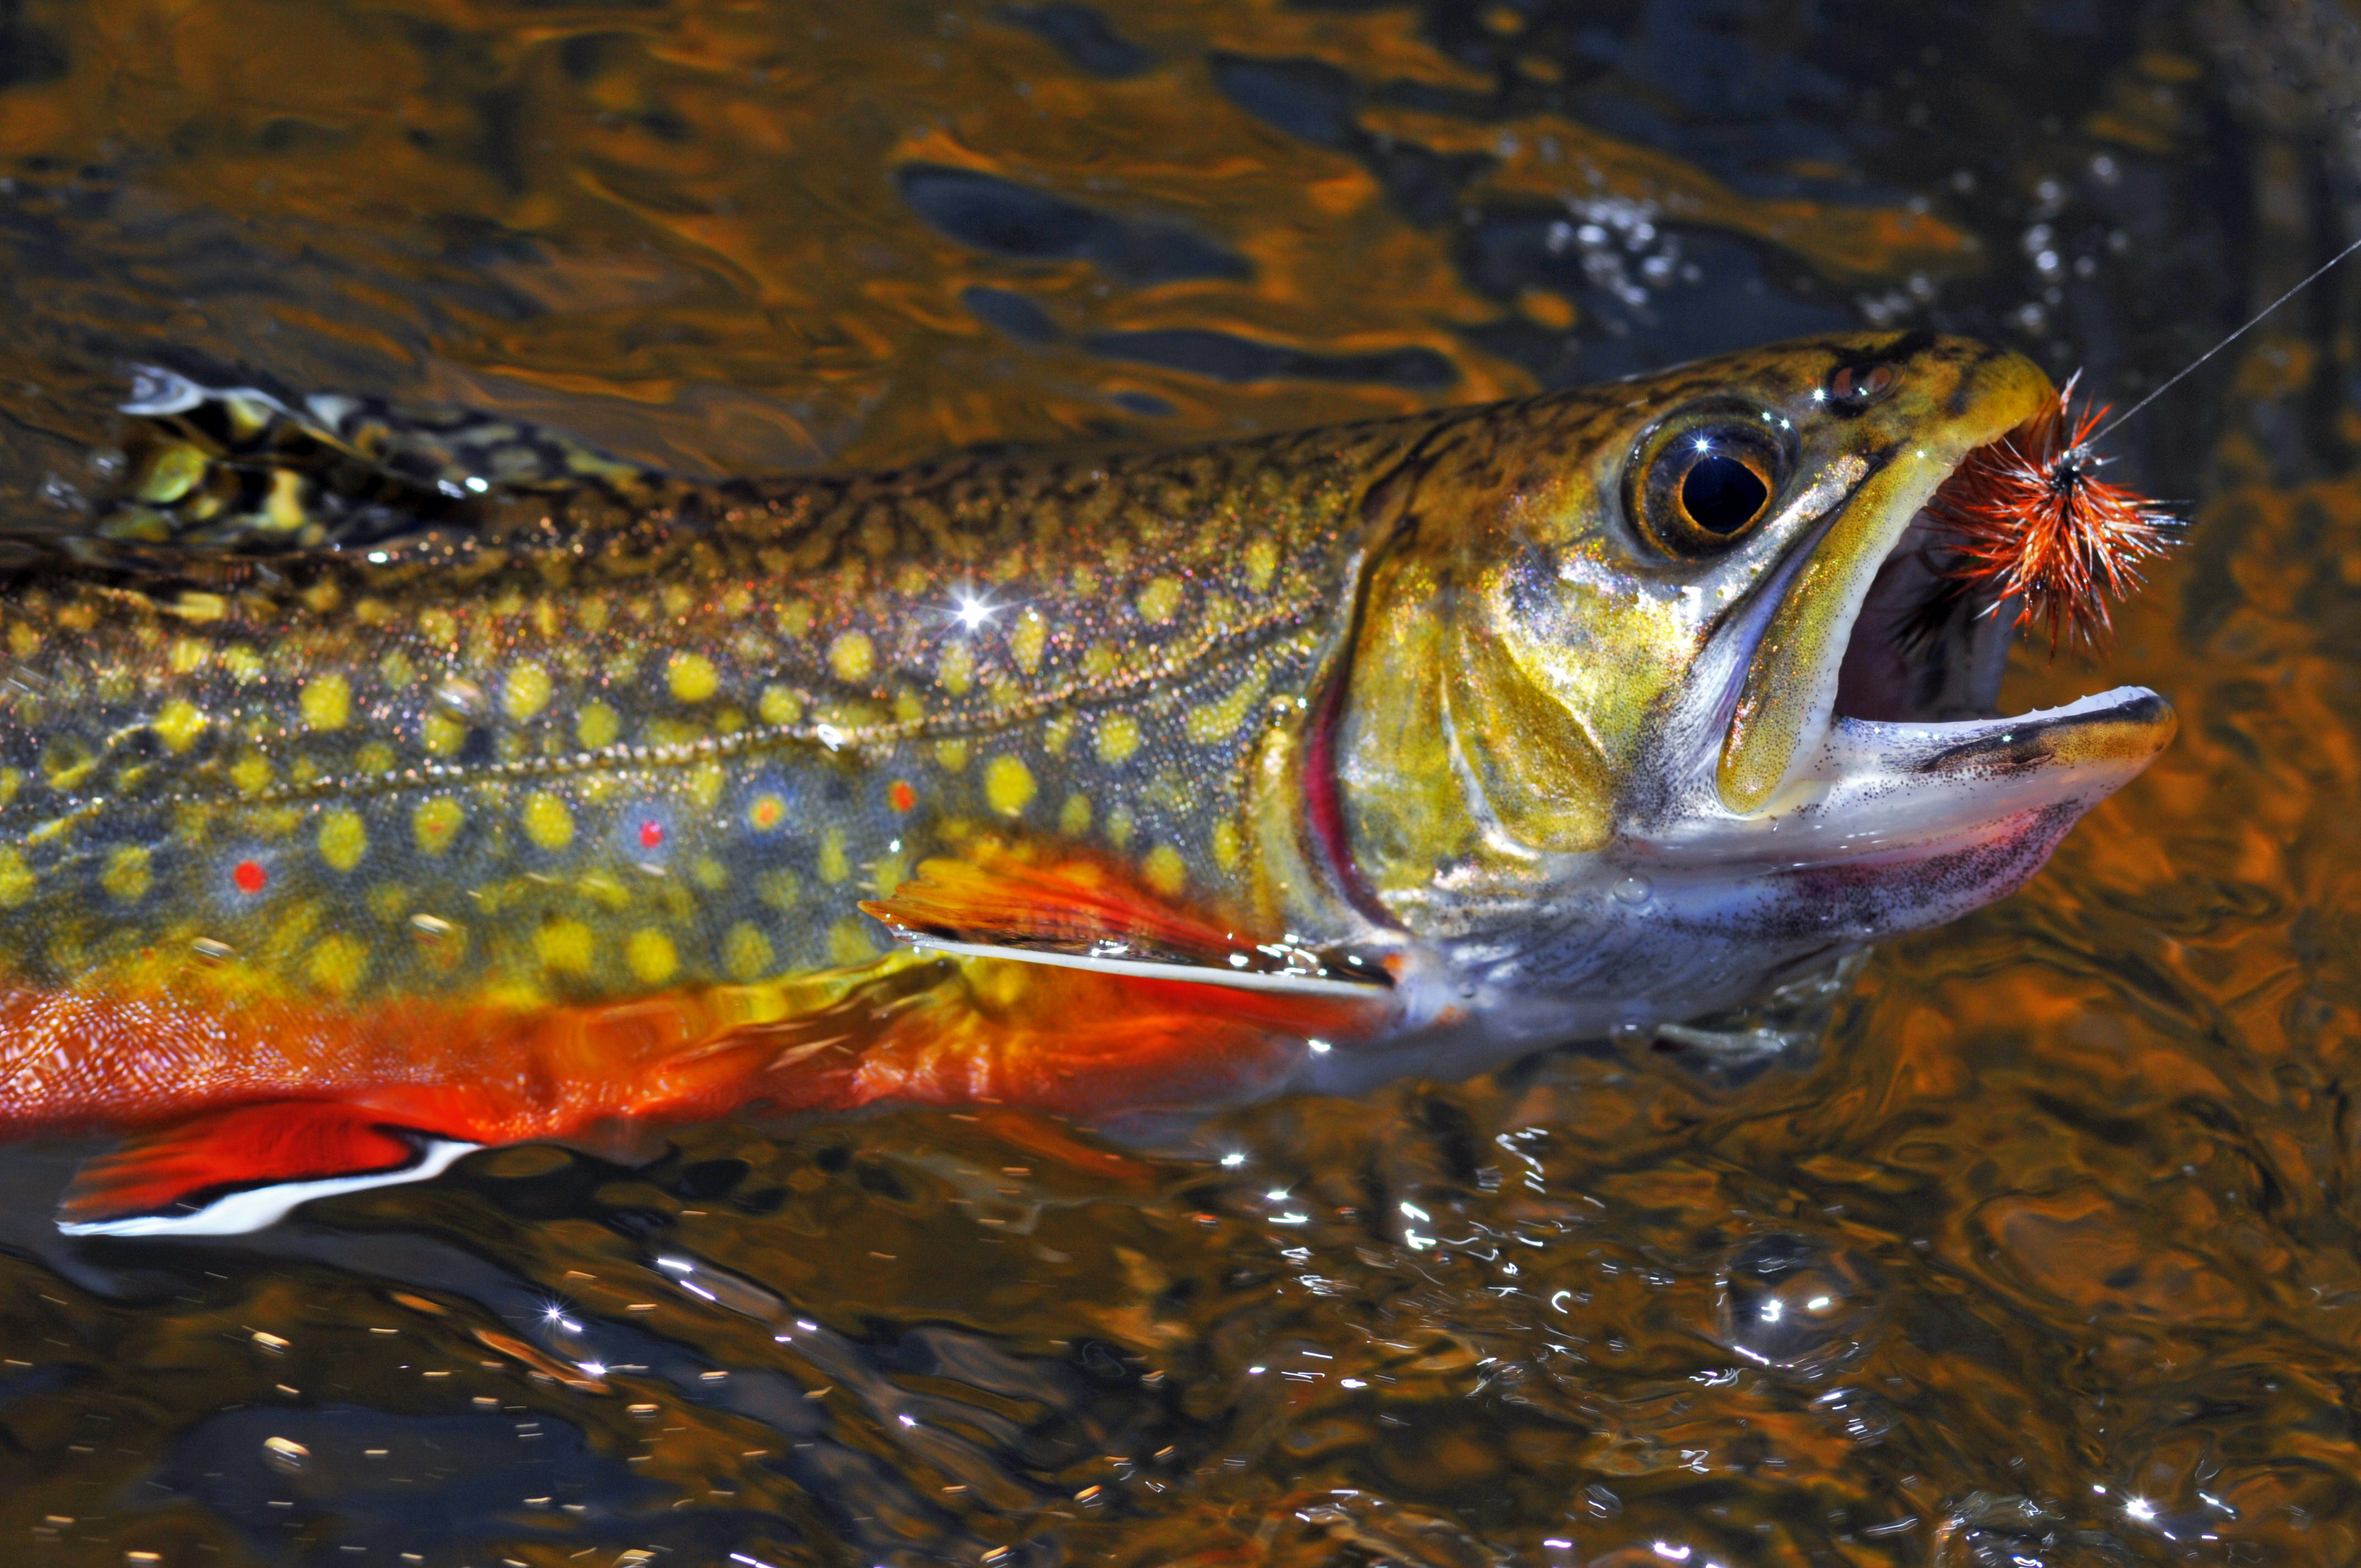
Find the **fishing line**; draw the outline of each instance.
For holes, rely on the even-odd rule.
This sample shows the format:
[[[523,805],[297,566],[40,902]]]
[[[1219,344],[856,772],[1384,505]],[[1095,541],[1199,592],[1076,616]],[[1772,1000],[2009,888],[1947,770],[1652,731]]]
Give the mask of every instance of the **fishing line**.
[[[2356,239],[2189,364],[2123,413],[2117,415],[2085,437],[2083,444],[2092,444],[2132,418],[2180,381],[2348,258],[2361,251],[2361,239]]]

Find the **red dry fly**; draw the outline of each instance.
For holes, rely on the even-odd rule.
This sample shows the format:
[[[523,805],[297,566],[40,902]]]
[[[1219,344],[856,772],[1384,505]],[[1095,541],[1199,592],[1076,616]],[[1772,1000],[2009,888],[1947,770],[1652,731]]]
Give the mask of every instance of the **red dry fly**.
[[[1992,596],[1988,615],[2016,602],[2015,627],[2046,626],[2053,655],[2062,635],[2085,646],[2100,645],[2113,630],[2108,601],[2125,598],[2144,582],[2141,565],[2175,544],[2180,522],[2136,490],[2097,477],[2106,460],[2089,443],[2109,409],[2075,412],[2071,405],[2079,372],[2050,404],[2006,435],[1971,453],[1926,507],[1958,558],[1949,574],[1970,593]]]

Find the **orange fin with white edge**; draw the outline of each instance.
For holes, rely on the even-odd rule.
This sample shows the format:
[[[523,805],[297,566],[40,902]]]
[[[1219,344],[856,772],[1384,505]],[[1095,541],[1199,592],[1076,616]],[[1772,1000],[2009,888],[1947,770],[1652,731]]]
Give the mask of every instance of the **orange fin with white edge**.
[[[1018,1106],[1087,1118],[1232,1102],[1283,1085],[1307,1056],[1376,1030],[1389,1013],[1389,993],[1372,988],[1373,995],[1272,992],[1028,962],[978,962],[958,954],[896,972],[878,981],[875,996],[850,997],[843,1012],[797,1021],[770,1036],[776,1048],[748,1095],[783,1111],[840,1110],[876,1103]]]
[[[1391,990],[1391,976],[1374,962],[1231,928],[1141,884],[1122,869],[1080,856],[1038,863],[1005,850],[987,849],[966,860],[929,859],[886,899],[862,903],[861,909],[886,925],[899,940],[925,949],[1227,989],[1376,999]]]
[[[133,1135],[115,1150],[83,1166],[60,1204],[59,1229],[71,1235],[225,1235],[262,1229],[310,1199],[431,1178],[476,1146],[388,1126],[377,1112],[331,1102],[297,1101],[234,1107]]]

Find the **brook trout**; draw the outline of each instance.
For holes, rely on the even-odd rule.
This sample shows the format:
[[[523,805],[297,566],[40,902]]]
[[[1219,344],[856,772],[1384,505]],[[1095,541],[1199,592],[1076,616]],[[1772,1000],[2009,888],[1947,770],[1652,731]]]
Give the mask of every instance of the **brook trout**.
[[[1921,507],[1960,463],[2057,397],[2029,361],[1968,341],[1876,334],[1810,340],[1521,401],[1158,452],[967,457],[872,475],[703,485],[632,468],[488,422],[403,433],[351,403],[285,404],[160,383],[139,411],[177,429],[104,528],[15,564],[0,594],[0,1133],[120,1133],[66,1198],[78,1229],[236,1228],[314,1192],[432,1173],[471,1146],[737,1111],[995,1101],[1088,1114],[1365,1079],[1411,1052],[1476,1065],[1555,1040],[1700,1015],[1879,938],[1947,920],[2022,884],[2081,815],[2147,764],[2175,723],[2155,693],[2123,687],[2050,712],[1993,718],[2007,620],[1949,594]]]

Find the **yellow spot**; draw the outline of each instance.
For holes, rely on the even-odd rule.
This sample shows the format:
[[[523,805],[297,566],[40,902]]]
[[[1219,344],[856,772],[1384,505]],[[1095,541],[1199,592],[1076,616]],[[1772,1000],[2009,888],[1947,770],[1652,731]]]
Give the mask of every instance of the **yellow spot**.
[[[823,881],[831,884],[843,883],[851,873],[842,831],[831,828],[825,836],[817,859],[817,869]]]
[[[187,751],[203,729],[207,722],[206,716],[192,703],[184,698],[174,698],[165,704],[152,722],[152,727],[171,752],[177,753]]]
[[[710,855],[699,855],[691,865],[691,875],[699,886],[709,892],[719,892],[728,885],[729,876],[727,870],[719,861]]]
[[[1102,719],[1098,727],[1096,740],[1097,754],[1102,762],[1111,765],[1119,764],[1130,758],[1138,749],[1141,739],[1140,728],[1135,718],[1126,713],[1111,713]]]
[[[1071,712],[1060,712],[1043,726],[1042,740],[1043,750],[1052,758],[1062,758],[1071,740],[1077,720]]]
[[[595,954],[595,937],[589,927],[578,920],[564,917],[544,923],[535,933],[534,945],[537,957],[546,969],[562,973],[587,974],[591,969]]]
[[[693,804],[701,811],[709,811],[719,802],[725,782],[725,773],[720,762],[708,761],[691,769],[685,781],[686,792]]]
[[[1252,591],[1259,595],[1268,590],[1273,578],[1278,558],[1278,548],[1275,541],[1267,535],[1258,535],[1247,543],[1244,552],[1244,560],[1246,580]]]
[[[1137,600],[1137,608],[1141,619],[1152,625],[1161,625],[1170,621],[1179,608],[1182,593],[1182,583],[1178,577],[1168,575],[1152,579],[1140,592]]]
[[[607,625],[609,614],[609,605],[605,598],[590,597],[583,599],[577,605],[575,611],[576,617],[583,630],[593,634],[602,631]]]
[[[1184,729],[1191,741],[1202,745],[1226,739],[1236,731],[1253,707],[1265,684],[1265,676],[1258,672],[1220,700],[1193,707],[1185,716]]]
[[[1046,647],[1047,623],[1037,610],[1027,609],[1018,617],[1010,633],[1010,645],[1013,656],[1021,670],[1029,676],[1038,669]]]
[[[323,858],[335,871],[350,872],[366,852],[368,840],[365,826],[360,817],[350,809],[339,807],[324,814],[317,837],[318,848]]]
[[[438,855],[447,849],[465,819],[465,810],[456,800],[445,796],[423,801],[415,809],[412,816],[413,837],[421,851],[429,855]]]
[[[1215,825],[1211,837],[1211,846],[1213,858],[1218,867],[1225,872],[1235,871],[1240,859],[1241,844],[1239,832],[1234,821],[1224,820]]]
[[[895,720],[905,725],[915,724],[925,718],[924,703],[914,691],[904,688],[896,693],[894,707]]]
[[[194,639],[184,638],[174,641],[170,650],[169,661],[173,673],[185,674],[194,672],[204,663],[209,649],[205,643]]]
[[[362,772],[371,773],[385,773],[393,770],[396,759],[392,749],[381,742],[372,742],[360,748],[355,754],[356,764]]]
[[[421,722],[421,742],[431,755],[452,756],[462,747],[468,734],[468,726],[459,718],[439,709],[428,712]]]
[[[1187,881],[1185,866],[1179,852],[1170,844],[1161,844],[1152,850],[1142,863],[1142,872],[1150,887],[1159,893],[1169,895],[1176,894],[1181,891]]]
[[[247,644],[234,644],[222,652],[222,663],[235,679],[241,683],[250,683],[263,674],[264,663],[258,652]]]
[[[134,903],[142,898],[150,886],[151,877],[148,850],[144,847],[126,845],[116,848],[110,855],[101,878],[102,884],[112,896],[124,903]]]
[[[550,792],[536,792],[526,800],[522,815],[524,830],[533,842],[545,850],[555,850],[564,849],[572,841],[575,830],[570,813],[564,800]]]
[[[695,607],[695,597],[686,586],[676,583],[665,585],[661,596],[665,612],[675,618],[684,617]]]
[[[314,730],[332,731],[342,729],[349,722],[351,708],[351,693],[348,681],[343,674],[332,673],[314,678],[304,685],[300,697],[300,708],[305,724]]]
[[[731,927],[724,940],[722,956],[725,969],[734,978],[742,981],[759,979],[770,971],[774,962],[774,949],[768,937],[752,922],[741,922]]]
[[[763,723],[768,726],[782,727],[794,723],[802,715],[803,704],[798,694],[783,685],[772,685],[764,687],[759,699],[758,711]]]
[[[1059,822],[1060,831],[1070,838],[1078,838],[1088,831],[1093,814],[1091,803],[1087,796],[1079,792],[1070,795],[1060,809]]]
[[[969,742],[964,740],[946,740],[936,743],[934,753],[938,765],[947,773],[957,773],[962,772],[968,763],[970,753]]]
[[[1109,839],[1118,850],[1126,848],[1135,829],[1135,817],[1127,806],[1118,806],[1108,821],[1106,832]]]
[[[938,663],[937,681],[943,688],[954,696],[963,696],[972,688],[975,672],[975,660],[972,644],[963,641],[954,641],[946,645]]]
[[[193,590],[185,590],[178,597],[170,611],[186,620],[199,623],[206,623],[221,620],[226,613],[229,602],[220,595]]]
[[[541,712],[549,701],[553,692],[553,684],[548,670],[541,663],[529,662],[516,665],[509,674],[504,695],[504,707],[510,718],[518,722],[527,721]]]
[[[758,896],[764,902],[782,911],[793,909],[797,904],[801,890],[800,881],[791,870],[780,869],[763,874],[757,882]]]
[[[1023,811],[1036,793],[1036,782],[1027,764],[1016,756],[1004,755],[991,760],[984,772],[984,794],[990,809],[1003,816],[1015,817]]]
[[[349,936],[339,934],[325,937],[311,954],[308,970],[311,980],[321,988],[341,994],[348,993],[363,981],[370,965],[370,951],[363,942]]]
[[[231,781],[241,793],[249,796],[260,794],[269,788],[273,779],[272,769],[267,760],[258,753],[249,752],[240,758],[230,770]]]
[[[1083,674],[1090,679],[1100,680],[1114,673],[1118,663],[1117,653],[1112,645],[1103,641],[1091,644],[1084,652],[1081,662]]]
[[[15,799],[22,785],[24,775],[21,770],[15,768],[0,769],[0,806],[5,806]]]
[[[11,651],[20,658],[28,657],[38,650],[41,641],[40,634],[31,627],[21,621],[9,626],[8,636]]]
[[[841,680],[856,682],[868,678],[873,667],[874,652],[871,641],[865,633],[857,630],[843,633],[835,639],[828,651],[830,666]]]
[[[587,749],[600,750],[613,744],[620,732],[620,716],[612,707],[602,701],[593,701],[583,707],[577,719],[576,731],[578,742]]]
[[[36,877],[15,848],[0,848],[0,907],[15,907],[24,903],[35,890]]]
[[[702,702],[713,696],[719,685],[719,674],[711,662],[698,653],[675,653],[667,660],[667,681],[673,696],[681,702],[693,704]]]
[[[867,931],[853,917],[848,916],[835,922],[829,932],[829,951],[832,962],[839,965],[853,965],[862,963],[876,956],[877,949]]]
[[[815,608],[809,600],[790,600],[777,610],[775,620],[780,631],[790,638],[801,636],[809,630],[815,616]]]
[[[660,984],[670,978],[677,969],[677,952],[672,938],[661,930],[644,927],[633,932],[626,943],[626,959],[634,976],[644,984]]]

